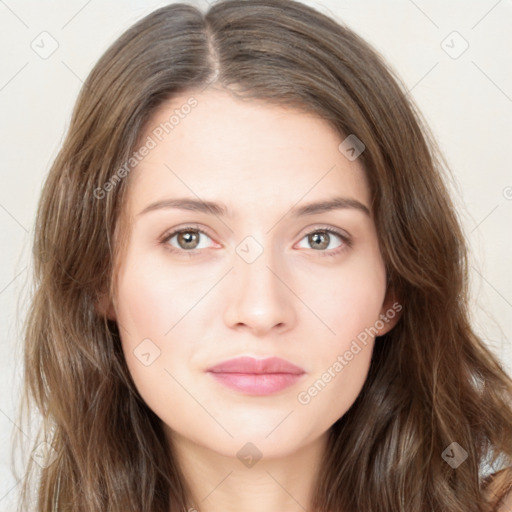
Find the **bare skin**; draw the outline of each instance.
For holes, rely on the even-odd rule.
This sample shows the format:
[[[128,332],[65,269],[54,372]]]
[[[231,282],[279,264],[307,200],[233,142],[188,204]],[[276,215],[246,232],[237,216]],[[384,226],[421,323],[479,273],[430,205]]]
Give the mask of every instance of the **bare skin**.
[[[357,201],[371,212],[369,187],[360,160],[351,161],[337,148],[343,140],[324,120],[309,114],[257,101],[240,101],[228,93],[210,88],[204,92],[184,93],[159,109],[140,140],[144,140],[193,94],[198,103],[142,160],[132,172],[126,212],[130,221],[130,240],[120,266],[114,304],[108,305],[108,316],[119,321],[125,358],[140,395],[162,421],[192,491],[195,507],[202,512],[258,511],[287,512],[310,510],[315,477],[321,465],[329,428],[351,407],[365,382],[375,341],[373,333],[356,351],[354,344],[372,325],[379,336],[392,329],[399,317],[398,313],[383,323],[378,319],[397,303],[386,287],[386,276],[373,218],[359,207],[345,207],[297,217],[292,210],[313,202],[342,197]],[[228,388],[204,371],[216,363],[241,355],[284,358],[306,371],[296,384],[269,395],[250,395]],[[225,203],[232,216],[165,207],[144,210],[154,202],[184,197]],[[187,228],[188,239],[178,234],[165,238],[172,230]],[[343,237],[321,230],[328,228],[338,230]],[[323,386],[310,390],[321,379]]]

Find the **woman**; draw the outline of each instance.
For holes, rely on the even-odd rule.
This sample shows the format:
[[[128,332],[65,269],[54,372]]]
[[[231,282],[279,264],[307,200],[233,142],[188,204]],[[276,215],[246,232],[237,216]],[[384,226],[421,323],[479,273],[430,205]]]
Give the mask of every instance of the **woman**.
[[[468,319],[466,247],[459,223],[442,178],[443,161],[425,124],[396,78],[373,49],[349,29],[302,4],[288,0],[224,1],[214,4],[206,14],[182,3],[156,10],[124,33],[98,61],[80,92],[66,140],[49,173],[40,201],[34,245],[36,289],[26,326],[26,392],[43,414],[41,472],[38,476],[36,511],[178,511],[257,510],[366,511],[506,511],[511,508],[512,381],[472,329]]]

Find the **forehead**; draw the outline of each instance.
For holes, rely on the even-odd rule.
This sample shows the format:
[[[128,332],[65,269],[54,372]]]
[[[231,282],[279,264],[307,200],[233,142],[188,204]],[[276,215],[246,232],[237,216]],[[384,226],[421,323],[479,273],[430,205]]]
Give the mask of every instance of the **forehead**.
[[[327,121],[310,113],[257,100],[242,100],[225,91],[210,89],[201,93],[184,93],[161,105],[149,121],[139,139],[138,148],[145,144],[150,148],[130,174],[129,209],[139,211],[150,202],[160,199],[185,196],[221,202],[227,206],[231,214],[236,215],[241,211],[268,209],[338,196],[351,197],[369,206],[369,192],[363,167],[357,159],[351,161],[338,149],[343,138]]]

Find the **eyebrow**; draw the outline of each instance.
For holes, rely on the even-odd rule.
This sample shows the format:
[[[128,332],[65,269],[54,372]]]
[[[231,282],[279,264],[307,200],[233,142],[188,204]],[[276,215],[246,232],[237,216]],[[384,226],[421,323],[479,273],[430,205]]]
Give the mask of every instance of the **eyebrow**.
[[[224,204],[212,201],[204,200],[199,200],[192,198],[170,198],[154,202],[145,207],[138,215],[161,209],[177,209],[197,212],[232,218],[234,216],[230,209]],[[309,203],[302,206],[290,209],[290,213],[296,217],[308,216],[333,210],[344,209],[353,209],[363,212],[370,217],[370,211],[368,207],[356,199],[343,197],[335,197],[328,199]]]

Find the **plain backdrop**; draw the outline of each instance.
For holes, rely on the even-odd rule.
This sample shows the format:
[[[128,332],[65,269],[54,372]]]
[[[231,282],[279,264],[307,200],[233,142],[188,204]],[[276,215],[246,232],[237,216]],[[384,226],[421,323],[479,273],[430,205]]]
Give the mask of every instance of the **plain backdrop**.
[[[510,151],[512,140],[512,69],[510,52],[512,48],[512,2],[508,0],[414,0],[320,0],[304,2],[347,24],[372,44],[398,73],[430,125],[451,168],[455,179],[450,186],[470,245],[472,308],[475,329],[512,374],[512,272],[510,268],[512,252],[512,177]],[[21,427],[15,423],[22,372],[20,326],[27,303],[31,274],[30,247],[36,206],[44,179],[63,139],[74,103],[83,81],[106,48],[127,28],[152,10],[169,3],[155,0],[47,0],[0,0],[0,227],[1,255],[0,282],[0,510],[13,510],[19,484],[10,471],[10,452],[13,432]],[[206,10],[207,2],[198,0],[189,2]]]

